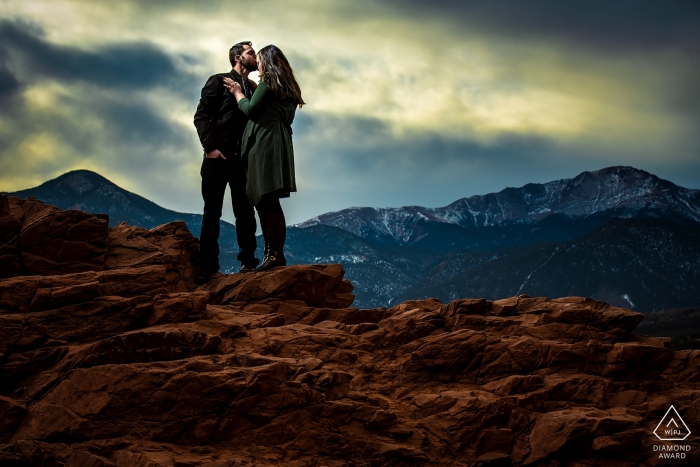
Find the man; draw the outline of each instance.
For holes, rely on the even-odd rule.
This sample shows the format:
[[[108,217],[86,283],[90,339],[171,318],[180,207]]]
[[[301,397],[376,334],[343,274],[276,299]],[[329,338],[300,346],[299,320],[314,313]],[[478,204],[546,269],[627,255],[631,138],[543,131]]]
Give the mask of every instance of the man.
[[[226,186],[230,186],[239,252],[237,258],[242,264],[241,272],[253,271],[260,261],[255,257],[256,241],[256,224],[254,211],[247,200],[246,191],[245,162],[240,158],[241,137],[248,121],[247,117],[238,107],[236,99],[223,85],[223,78],[228,77],[239,83],[247,97],[251,97],[256,85],[248,78],[249,72],[257,70],[256,55],[250,41],[236,43],[229,51],[229,59],[233,68],[229,73],[222,73],[211,76],[202,89],[201,98],[193,119],[205,154],[200,172],[202,179],[201,189],[204,202],[204,209],[200,239],[201,271],[195,282],[200,285],[208,282],[213,274],[219,270],[219,248],[218,241],[223,202]]]

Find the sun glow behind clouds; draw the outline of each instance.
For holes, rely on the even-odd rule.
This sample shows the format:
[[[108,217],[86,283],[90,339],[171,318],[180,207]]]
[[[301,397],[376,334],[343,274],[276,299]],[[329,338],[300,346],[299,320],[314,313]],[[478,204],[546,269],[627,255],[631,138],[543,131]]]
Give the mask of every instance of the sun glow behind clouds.
[[[570,52],[548,44],[517,44],[507,40],[448,29],[438,22],[421,23],[388,15],[385,10],[364,3],[365,15],[356,12],[354,17],[338,17],[334,2],[307,1],[290,8],[287,3],[259,2],[241,12],[224,3],[212,6],[199,15],[189,4],[176,2],[172,8],[148,9],[134,3],[104,4],[64,2],[41,3],[41,9],[27,1],[23,10],[50,26],[47,35],[66,45],[108,44],[120,41],[149,40],[172,53],[197,57],[190,65],[190,71],[206,74],[227,68],[226,51],[234,37],[251,37],[258,48],[267,43],[283,44],[291,57],[298,56],[303,62],[296,67],[309,103],[308,111],[375,119],[388,123],[397,136],[427,132],[484,141],[496,138],[502,133],[533,134],[567,140],[584,134],[595,125],[615,126],[621,122],[619,112],[610,112],[610,96],[621,96],[633,80],[634,68],[609,78],[603,60],[575,63],[581,58],[566,59]],[[182,122],[191,120],[191,109],[183,114],[180,108],[170,114]],[[618,99],[615,107],[623,107],[630,102]],[[641,122],[638,129],[641,134],[648,132]],[[578,76],[583,69],[588,76]]]
[[[356,193],[424,183],[426,173],[440,169],[420,152],[409,156],[405,145],[452,148],[441,154],[445,180],[441,195],[421,200],[413,189],[401,196],[375,200],[373,205],[445,203],[475,192],[463,192],[464,181],[486,179],[515,156],[495,151],[488,161],[473,159],[475,146],[498,149],[518,138],[550,152],[537,157],[538,162],[560,167],[566,154],[583,157],[566,172],[543,174],[540,180],[525,180],[520,173],[506,174],[501,181],[469,185],[478,192],[495,191],[506,185],[571,176],[579,169],[596,169],[606,165],[628,164],[658,172],[658,154],[666,155],[666,164],[687,164],[700,145],[692,133],[698,110],[683,114],[668,104],[670,94],[689,80],[682,70],[696,70],[695,63],[678,54],[600,53],[587,45],[526,35],[518,37],[476,27],[456,27],[454,22],[405,14],[380,2],[308,0],[303,2],[259,1],[241,8],[228,2],[99,2],[56,0],[0,3],[0,19],[28,19],[44,30],[44,41],[61,48],[92,51],[118,44],[150,43],[169,57],[178,75],[143,89],[110,88],[21,71],[21,61],[8,62],[25,87],[14,99],[21,104],[16,123],[0,115],[0,190],[13,190],[31,186],[75,167],[91,168],[115,180],[127,180],[125,187],[175,210],[198,212],[200,207],[198,166],[201,152],[191,121],[200,88],[209,74],[228,70],[227,50],[233,42],[249,38],[257,49],[272,42],[284,49],[296,71],[307,102],[295,124],[295,146],[300,165],[301,190],[309,195],[297,221],[327,210],[364,202]],[[327,181],[344,172],[361,173],[368,174],[360,179]],[[387,167],[400,167],[389,180],[376,174]],[[311,199],[332,199],[325,206]]]

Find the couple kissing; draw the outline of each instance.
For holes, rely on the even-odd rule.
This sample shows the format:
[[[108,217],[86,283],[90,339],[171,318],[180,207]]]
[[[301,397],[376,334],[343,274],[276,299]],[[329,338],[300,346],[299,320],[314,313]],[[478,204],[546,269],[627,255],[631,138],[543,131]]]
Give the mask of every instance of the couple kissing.
[[[207,283],[220,268],[218,242],[223,203],[226,187],[230,188],[239,252],[236,258],[242,263],[240,272],[263,271],[287,265],[283,250],[286,237],[286,223],[280,200],[297,191],[296,187],[291,127],[297,107],[301,108],[304,104],[298,82],[284,53],[274,45],[264,47],[256,53],[250,41],[234,44],[229,51],[229,59],[233,68],[229,72],[212,75],[202,89],[201,97],[193,120],[204,152],[201,170],[201,189],[204,205],[200,238],[200,273],[194,280],[199,285]],[[257,245],[255,211],[257,211],[264,240],[263,264],[255,255]],[[260,80],[257,84],[248,78],[249,74],[258,70]]]

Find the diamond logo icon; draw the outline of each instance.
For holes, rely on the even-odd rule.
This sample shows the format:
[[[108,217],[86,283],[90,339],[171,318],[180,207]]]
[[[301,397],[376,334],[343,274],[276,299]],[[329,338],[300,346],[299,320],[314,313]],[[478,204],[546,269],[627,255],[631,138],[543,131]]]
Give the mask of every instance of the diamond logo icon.
[[[666,441],[683,441],[689,436],[691,432],[673,405],[672,404],[653,432],[659,440]]]

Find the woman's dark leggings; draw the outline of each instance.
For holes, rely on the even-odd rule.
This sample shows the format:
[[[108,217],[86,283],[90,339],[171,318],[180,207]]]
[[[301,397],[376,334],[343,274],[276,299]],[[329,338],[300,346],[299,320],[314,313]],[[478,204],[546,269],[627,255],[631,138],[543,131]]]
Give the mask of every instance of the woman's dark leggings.
[[[255,207],[259,215],[265,246],[265,256],[267,260],[269,252],[273,258],[281,258],[284,263],[283,249],[286,238],[286,221],[280,204],[279,197],[276,193],[270,193],[263,196]],[[267,263],[263,262],[263,266]]]
[[[267,193],[261,197],[261,199],[255,207],[260,217],[269,214],[284,214],[280,203],[279,198],[276,193]]]

